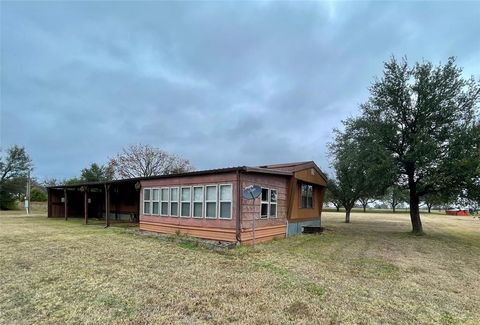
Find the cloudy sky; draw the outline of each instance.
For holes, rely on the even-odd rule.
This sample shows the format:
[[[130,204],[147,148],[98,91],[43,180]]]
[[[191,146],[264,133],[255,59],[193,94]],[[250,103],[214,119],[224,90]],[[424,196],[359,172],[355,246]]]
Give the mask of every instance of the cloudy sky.
[[[328,171],[326,143],[331,140],[332,128],[341,126],[341,120],[358,113],[358,105],[367,99],[369,85],[375,76],[381,76],[383,62],[391,56],[406,56],[410,62],[425,59],[437,63],[446,61],[449,56],[456,56],[466,75],[480,77],[480,3],[476,2],[245,2],[143,2],[139,3],[75,2],[7,2],[1,1],[1,145],[4,149],[13,144],[24,145],[34,160],[36,177],[54,177],[60,179],[78,175],[80,170],[93,162],[103,163],[128,144],[145,143],[187,158],[198,169],[307,160],[315,160],[320,167]]]

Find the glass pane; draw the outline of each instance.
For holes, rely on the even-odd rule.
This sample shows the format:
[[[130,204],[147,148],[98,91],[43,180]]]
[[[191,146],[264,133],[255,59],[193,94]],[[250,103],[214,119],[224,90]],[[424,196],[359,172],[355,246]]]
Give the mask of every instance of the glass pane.
[[[197,201],[202,202],[203,200],[203,187],[195,187],[194,190],[194,201]]]
[[[157,189],[153,189],[152,192],[152,200],[158,201],[159,199],[159,190]]]
[[[144,214],[149,214],[151,213],[150,208],[150,202],[144,202]]]
[[[220,200],[225,201],[231,201],[232,199],[232,186],[230,185],[221,185],[220,188]]]
[[[193,208],[194,209],[193,214],[194,217],[202,217],[203,213],[202,214],[203,204],[201,203],[194,203]]]
[[[301,207],[303,208],[307,208],[307,198],[306,196],[302,196],[301,201],[302,199],[301,203]]]
[[[185,216],[189,217],[190,215],[190,203],[182,203],[181,206],[181,216]]]
[[[178,216],[178,203],[176,202],[172,202],[170,206],[170,215],[174,216]]]
[[[145,189],[144,192],[144,200],[150,200],[150,189]]]
[[[276,216],[276,206],[277,208],[276,204],[271,204],[270,207],[270,217],[271,217],[275,218]]]
[[[313,206],[313,201],[312,197],[308,197],[307,200],[307,208],[312,208]]]
[[[270,201],[271,202],[277,202],[277,191],[275,190],[271,190]]]
[[[161,205],[161,214],[164,215],[168,215],[168,202],[162,202]]]
[[[169,192],[168,188],[165,188],[161,190],[161,200],[163,201],[167,201],[169,200],[168,193]]]
[[[311,197],[313,196],[313,187],[314,186],[310,185],[308,187],[308,196]]]
[[[211,201],[216,201],[216,187],[214,186],[207,186],[206,189],[206,200]]]
[[[261,216],[263,217],[267,217],[268,215],[268,204],[264,203],[261,206]]]
[[[306,196],[307,194],[307,186],[304,184],[302,184],[301,187],[301,196]]]
[[[216,203],[214,202],[209,202],[207,203],[206,204],[206,217],[209,218],[216,218]]]
[[[262,196],[262,201],[268,201],[268,189],[266,189],[262,188],[262,193],[261,198]]]
[[[159,213],[159,203],[157,202],[153,202],[153,209],[152,214],[154,214],[158,215]]]
[[[178,188],[171,188],[170,191],[171,191],[170,196],[172,201],[178,201]]]
[[[181,191],[181,201],[190,201],[190,188],[182,188]]]
[[[227,219],[231,218],[231,203],[229,202],[221,202],[220,205],[220,218],[227,218]]]

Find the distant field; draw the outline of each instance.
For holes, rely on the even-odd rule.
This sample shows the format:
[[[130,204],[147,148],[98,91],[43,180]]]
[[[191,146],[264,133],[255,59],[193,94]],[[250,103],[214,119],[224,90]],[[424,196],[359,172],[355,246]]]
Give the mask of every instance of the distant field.
[[[256,251],[245,247],[223,252],[217,252],[197,246],[195,242],[185,241],[175,242],[166,237],[161,238],[139,235],[136,228],[85,226],[78,220],[49,220],[42,214],[27,217],[20,212],[1,212],[0,217],[0,273],[2,277],[0,288],[0,324],[76,324],[217,323],[313,323],[332,324],[339,323],[480,324],[480,222],[471,218],[440,215],[423,215],[426,236],[418,237],[409,234],[410,227],[408,214],[352,213],[352,224],[343,224],[343,213],[325,212],[322,220],[327,229],[323,235],[302,235],[258,246]]]

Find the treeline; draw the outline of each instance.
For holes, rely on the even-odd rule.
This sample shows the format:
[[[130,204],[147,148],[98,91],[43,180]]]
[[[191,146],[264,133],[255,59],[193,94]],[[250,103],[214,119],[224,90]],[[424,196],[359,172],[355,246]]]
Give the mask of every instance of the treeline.
[[[383,76],[372,83],[368,100],[360,106],[360,116],[343,120],[343,129],[335,130],[334,141],[329,144],[329,151],[335,176],[329,180],[327,199],[335,205],[344,207],[346,212],[345,221],[350,222],[350,213],[356,202],[360,202],[366,207],[369,201],[379,199],[389,200],[393,209],[403,200],[409,203],[413,234],[423,234],[423,229],[418,208],[423,201],[430,208],[435,205],[461,200],[477,207],[480,201],[480,126],[479,115],[480,83],[472,78],[466,80],[462,75],[462,69],[455,65],[455,58],[449,58],[445,64],[436,66],[429,62],[419,62],[410,67],[406,59],[398,60],[393,57],[384,66]]]
[[[188,160],[181,158],[149,145],[129,145],[109,160],[107,164],[92,163],[87,167],[82,169],[78,177],[62,180],[51,178],[40,182],[33,175],[33,164],[31,159],[24,147],[14,145],[4,152],[0,152],[0,209],[16,209],[19,203],[27,197],[27,183],[30,179],[31,186],[30,201],[47,201],[46,187],[60,185],[70,185],[87,182],[97,182],[128,178],[170,174],[192,171],[193,167]]]

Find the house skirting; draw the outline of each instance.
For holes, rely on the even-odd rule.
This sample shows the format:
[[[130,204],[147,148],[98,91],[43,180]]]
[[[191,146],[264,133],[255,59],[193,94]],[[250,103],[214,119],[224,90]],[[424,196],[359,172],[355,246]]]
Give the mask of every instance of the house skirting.
[[[311,226],[320,227],[321,225],[321,221],[320,217],[317,219],[298,221],[294,221],[290,220],[288,223],[287,230],[287,236],[290,236],[304,232],[303,231],[303,227],[307,226]]]

